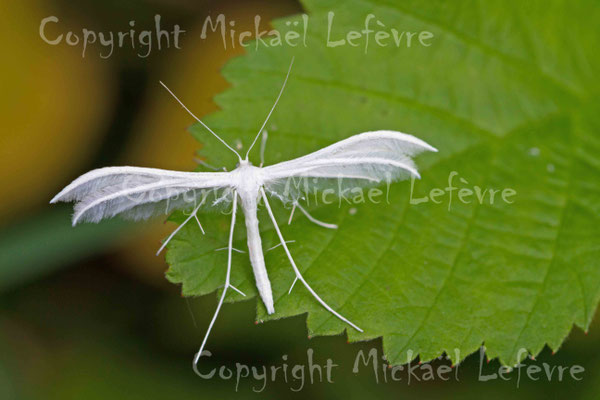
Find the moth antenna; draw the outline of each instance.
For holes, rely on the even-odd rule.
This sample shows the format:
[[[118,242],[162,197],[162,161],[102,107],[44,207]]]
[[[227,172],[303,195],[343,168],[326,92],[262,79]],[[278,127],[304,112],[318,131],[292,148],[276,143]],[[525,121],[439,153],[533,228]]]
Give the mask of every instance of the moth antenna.
[[[312,288],[306,281],[301,274],[296,265],[279,228],[269,203],[264,189],[261,186],[260,191],[265,203],[265,206],[274,226],[276,232],[280,240],[295,273],[297,278],[321,305],[335,316],[352,327],[360,332],[363,332],[363,330],[337,312],[324,301]]]
[[[215,322],[224,301],[226,293],[228,288],[232,287],[230,283],[230,278],[232,259],[233,237],[236,216],[237,202],[237,193],[234,192],[232,215],[228,247],[228,259],[225,283],[224,288],[217,307],[201,345],[193,360],[193,370],[197,375],[202,376],[197,367],[198,362],[201,356],[209,335]]]
[[[239,153],[229,145],[219,136],[212,130],[202,121],[192,113],[174,93],[161,81],[158,81],[175,99],[190,115],[213,135],[229,149],[237,155],[240,162],[242,159]]]
[[[247,161],[250,152],[260,136],[261,133],[266,125],[278,102],[283,92],[288,80],[294,61],[294,57],[292,57],[286,76],[280,91],[272,107],[260,129],[255,137],[246,154],[245,159]]]

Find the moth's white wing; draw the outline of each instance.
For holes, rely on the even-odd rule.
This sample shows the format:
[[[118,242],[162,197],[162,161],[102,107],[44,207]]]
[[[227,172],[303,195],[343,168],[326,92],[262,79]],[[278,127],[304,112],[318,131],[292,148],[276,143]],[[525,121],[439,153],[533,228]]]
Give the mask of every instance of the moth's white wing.
[[[134,220],[145,219],[162,213],[167,214],[176,209],[194,208],[204,199],[207,206],[216,202],[225,203],[231,202],[230,175],[226,172],[214,172],[206,173],[170,171],[150,168],[128,167],[108,167],[93,170],[77,178],[52,199],[50,203],[75,201],[73,225],[84,221],[95,222],[118,215]]]
[[[406,179],[411,176],[420,177],[412,158],[423,151],[437,151],[434,147],[411,135],[393,131],[376,131],[361,133],[304,156],[263,168],[265,190],[285,202],[294,202],[315,190],[332,189],[336,192],[347,188],[371,186],[385,182]]]

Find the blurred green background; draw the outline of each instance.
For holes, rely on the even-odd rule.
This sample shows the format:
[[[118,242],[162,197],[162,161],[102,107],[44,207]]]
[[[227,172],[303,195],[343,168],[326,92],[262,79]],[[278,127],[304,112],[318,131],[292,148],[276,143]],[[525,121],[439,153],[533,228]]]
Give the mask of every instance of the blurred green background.
[[[185,131],[191,122],[157,83],[163,79],[199,116],[216,110],[211,97],[228,87],[218,71],[229,58],[242,53],[242,48],[224,48],[219,36],[212,34],[205,40],[198,40],[204,18],[222,13],[238,23],[238,30],[252,29],[254,15],[261,14],[265,30],[271,18],[302,12],[301,5],[294,1],[227,1],[157,0],[109,1],[26,0],[2,4],[0,38],[3,50],[1,82],[3,128],[0,150],[2,197],[0,208],[0,399],[131,399],[252,397],[256,396],[318,398],[414,397],[501,398],[598,398],[600,351],[596,322],[587,335],[575,329],[556,356],[547,350],[529,364],[556,366],[582,365],[585,369],[580,382],[566,376],[562,382],[522,378],[518,388],[514,373],[509,380],[479,381],[480,358],[476,353],[459,366],[458,379],[408,382],[404,373],[400,382],[377,382],[372,368],[363,366],[354,374],[353,368],[358,352],[376,348],[381,355],[381,341],[347,345],[345,337],[307,338],[303,316],[255,326],[255,301],[225,305],[207,346],[214,355],[200,364],[205,371],[224,365],[235,370],[236,363],[259,367],[307,365],[307,350],[313,349],[316,364],[334,361],[333,382],[311,382],[306,370],[304,383],[290,376],[267,381],[263,391],[261,380],[244,378],[236,389],[236,379],[202,379],[193,374],[190,363],[216,306],[216,296],[185,300],[163,277],[166,267],[163,257],[153,256],[161,241],[174,227],[160,220],[136,225],[116,220],[98,225],[69,226],[70,205],[48,206],[48,200],[70,180],[92,168],[109,165],[132,165],[187,170],[195,168],[194,155],[201,146]],[[41,19],[53,14],[60,19],[53,32],[79,31],[83,28],[104,32],[127,30],[130,19],[136,21],[136,29],[151,29],[158,13],[166,30],[177,24],[187,31],[182,40],[182,49],[154,49],[148,58],[139,58],[131,48],[116,48],[110,58],[101,59],[95,46],[82,58],[81,47],[51,46],[43,42],[38,33]],[[486,375],[500,367],[494,359],[482,367]],[[448,362],[436,361],[436,367]]]

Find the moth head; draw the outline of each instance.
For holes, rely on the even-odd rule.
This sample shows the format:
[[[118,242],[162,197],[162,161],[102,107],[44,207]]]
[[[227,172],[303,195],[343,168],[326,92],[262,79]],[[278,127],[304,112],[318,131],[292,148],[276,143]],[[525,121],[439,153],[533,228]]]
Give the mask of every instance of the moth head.
[[[236,169],[242,167],[248,166],[252,166],[252,164],[249,160],[245,159],[247,160],[241,160],[237,163],[236,164]]]

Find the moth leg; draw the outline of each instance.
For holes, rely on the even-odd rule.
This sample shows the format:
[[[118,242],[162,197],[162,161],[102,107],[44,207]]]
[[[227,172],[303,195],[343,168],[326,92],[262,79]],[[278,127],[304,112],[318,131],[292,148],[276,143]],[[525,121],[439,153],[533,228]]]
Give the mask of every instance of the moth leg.
[[[224,247],[222,248],[218,248],[213,251],[220,251],[227,250],[230,248],[228,247]],[[240,253],[246,253],[245,251],[237,249],[232,247],[232,251],[234,251]]]
[[[297,267],[282,235],[270,206],[265,192],[263,188],[260,188],[261,192],[266,208],[283,247],[296,275],[296,278],[301,281],[306,288],[321,305],[338,318],[360,332],[364,331],[337,312],[324,301],[318,295],[310,286],[303,277]]]
[[[292,206],[292,208],[288,221],[288,225],[290,225],[292,221],[293,217],[296,207],[297,203],[295,201]]]
[[[227,200],[228,196],[230,195],[230,191],[229,190],[225,190],[223,195],[213,201],[212,205],[215,206],[224,201]]]
[[[225,284],[215,312],[204,337],[201,345],[193,360],[193,370],[197,375],[202,376],[197,368],[197,363],[201,356],[209,335],[215,322],[225,298],[228,288],[233,287],[230,283],[230,277],[232,260],[233,236],[236,216],[237,202],[237,193],[234,192],[232,215],[228,247],[228,257]]]
[[[296,277],[293,282],[288,292],[288,294],[291,293],[292,290],[297,280],[297,277]],[[278,243],[278,244],[266,250],[267,252],[272,250],[282,245],[282,243]],[[286,245],[288,243],[295,243],[295,240],[290,240],[286,241]]]
[[[205,235],[205,232],[198,218],[196,213],[193,213],[193,217],[194,217],[203,235],[204,233]]]
[[[324,222],[317,219],[308,213],[308,211],[297,202],[293,205],[292,211],[288,222],[288,226],[291,222],[294,211],[296,207],[312,222],[322,227],[330,229],[338,229],[338,225]]]
[[[245,297],[246,297],[246,294],[234,286],[230,284],[229,287],[240,294],[241,295]]]
[[[272,250],[282,245],[280,244],[282,243],[278,243],[278,244],[266,250],[267,252]],[[285,242],[287,243],[295,243],[295,240],[289,240],[287,241]]]
[[[234,286],[235,285],[230,284],[229,287],[243,296],[246,297],[246,294]],[[220,288],[225,286],[221,286],[218,288]]]
[[[222,171],[227,172],[227,171],[226,167],[219,168],[214,166],[199,158],[194,158],[194,160],[197,164],[201,165],[206,168],[215,171]]]
[[[205,200],[205,198],[203,198],[199,205],[198,205],[186,219],[186,220],[175,229],[163,243],[159,249],[156,254],[157,257],[160,253],[166,246],[173,237],[177,234],[180,229],[182,229],[185,224],[187,224],[191,218],[195,218],[203,234],[205,233],[200,222],[197,217],[196,214],[201,206],[202,206]]]
[[[246,295],[246,294],[231,284],[230,283],[229,287],[240,294],[245,297]],[[231,247],[231,250],[240,253],[246,253],[245,251],[237,249],[233,247]],[[215,251],[220,251],[227,250],[230,248],[228,247],[225,247],[221,248],[215,249]]]
[[[298,279],[298,277],[296,276],[290,287],[288,291],[288,294],[290,294],[294,286]]]

